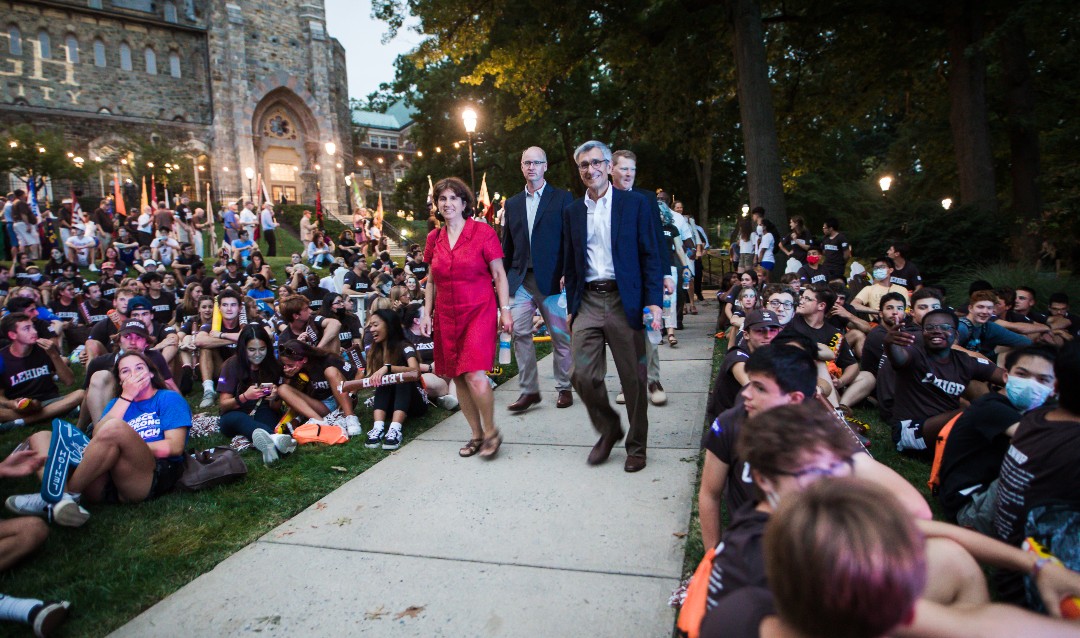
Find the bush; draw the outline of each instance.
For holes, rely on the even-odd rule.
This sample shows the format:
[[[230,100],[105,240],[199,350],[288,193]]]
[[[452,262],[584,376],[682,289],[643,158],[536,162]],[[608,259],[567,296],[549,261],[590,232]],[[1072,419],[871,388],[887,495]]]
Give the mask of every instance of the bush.
[[[1019,266],[1008,262],[989,265],[957,268],[939,282],[945,288],[949,306],[957,306],[967,303],[968,288],[971,282],[982,279],[990,282],[995,288],[1002,287],[1016,288],[1022,286],[1033,288],[1036,292],[1036,305],[1039,310],[1045,312],[1051,293],[1064,292],[1069,295],[1070,301],[1074,307],[1080,307],[1080,279],[1072,276],[1057,276],[1051,273],[1038,272],[1034,266]]]

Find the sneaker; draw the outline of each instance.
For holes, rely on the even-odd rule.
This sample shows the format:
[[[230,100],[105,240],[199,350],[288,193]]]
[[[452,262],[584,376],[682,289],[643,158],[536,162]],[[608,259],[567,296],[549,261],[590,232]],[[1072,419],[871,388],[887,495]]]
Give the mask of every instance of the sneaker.
[[[262,453],[262,458],[265,465],[269,465],[279,460],[279,454],[273,436],[265,430],[257,429],[252,434],[251,439],[252,445]]]
[[[666,393],[659,381],[650,383],[648,387],[649,397],[649,401],[654,405],[660,406],[666,404],[667,400]]]
[[[204,390],[202,400],[199,405],[199,409],[205,409],[210,407],[214,404],[217,394],[214,390]]]
[[[355,415],[351,415],[345,418],[346,432],[350,438],[359,436],[363,433],[362,428],[358,419]]]
[[[381,443],[384,431],[383,425],[373,426],[368,433],[365,443],[365,447],[370,448],[377,448]]]
[[[288,434],[271,434],[275,449],[282,456],[290,454],[296,450],[298,444],[294,438]]]
[[[97,272],[99,271],[98,267],[94,263],[90,264],[88,270],[92,272]]]
[[[35,607],[30,613],[28,622],[37,638],[44,638],[53,634],[58,627],[66,620],[70,605],[69,601],[47,601]]]
[[[435,398],[434,403],[443,409],[449,411],[453,411],[459,408],[459,401],[453,396],[448,394]]]
[[[615,400],[617,404],[625,404],[625,401],[626,402],[624,393],[620,392],[617,396]]]
[[[370,396],[372,397],[367,398],[364,403],[364,406],[369,409],[373,409],[374,407],[374,396]]]
[[[927,446],[923,437],[921,424],[914,424],[909,420],[904,420],[900,422],[900,440],[896,446],[898,452],[906,450],[926,450]]]
[[[401,443],[402,434],[399,428],[391,427],[385,436],[382,445],[382,450],[394,450],[399,448]]]
[[[46,503],[38,493],[27,494],[10,496],[5,502],[6,509],[17,515],[38,516],[62,526],[73,527],[78,527],[84,524],[89,518],[89,512],[83,508],[69,495],[65,494],[57,504]]]

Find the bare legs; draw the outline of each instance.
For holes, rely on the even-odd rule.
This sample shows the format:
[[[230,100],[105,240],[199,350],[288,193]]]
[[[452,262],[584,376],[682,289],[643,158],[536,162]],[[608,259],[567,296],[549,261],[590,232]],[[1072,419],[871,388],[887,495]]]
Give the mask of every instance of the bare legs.
[[[453,379],[461,409],[467,420],[472,432],[472,439],[484,439],[494,435],[497,431],[494,422],[494,402],[493,391],[484,371],[471,371],[458,376]]]

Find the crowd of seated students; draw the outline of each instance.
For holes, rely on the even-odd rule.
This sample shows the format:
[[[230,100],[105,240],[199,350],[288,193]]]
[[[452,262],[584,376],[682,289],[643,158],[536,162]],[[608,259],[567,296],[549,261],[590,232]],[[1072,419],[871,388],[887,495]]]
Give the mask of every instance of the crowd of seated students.
[[[883,620],[879,630],[849,635],[978,635],[971,627],[1032,627],[1010,635],[1072,635],[1080,632],[1080,625],[1041,624],[1040,618],[1012,607],[992,605],[978,562],[994,567],[996,599],[1059,617],[1061,598],[1080,594],[1080,575],[1055,565],[1053,578],[1046,577],[1047,564],[1019,548],[1028,536],[1048,546],[1074,571],[1080,564],[1080,388],[1080,318],[1071,313],[1066,293],[1048,295],[1042,307],[1034,287],[1001,288],[984,281],[973,282],[966,298],[949,301],[941,288],[924,281],[908,257],[909,247],[895,244],[859,281],[814,276],[823,266],[813,241],[805,255],[813,260],[792,271],[801,292],[786,283],[764,283],[748,268],[719,293],[721,336],[730,342],[710,395],[702,444],[705,456],[698,501],[704,545],[717,550],[702,636],[785,635],[764,630],[789,622],[779,598],[795,593],[767,577],[769,517],[786,501],[784,485],[795,495],[818,479],[844,475],[883,486],[910,517],[924,539],[925,572],[916,585],[909,616]],[[930,522],[930,507],[905,480],[873,465],[843,423],[855,407],[877,410],[898,451],[924,464],[933,492],[949,524]],[[754,457],[753,444],[772,450],[766,456]],[[794,317],[783,316],[788,300],[794,300]],[[725,530],[721,512],[726,507],[730,522]],[[801,635],[841,635],[829,630]],[[749,612],[753,622],[741,624]]]

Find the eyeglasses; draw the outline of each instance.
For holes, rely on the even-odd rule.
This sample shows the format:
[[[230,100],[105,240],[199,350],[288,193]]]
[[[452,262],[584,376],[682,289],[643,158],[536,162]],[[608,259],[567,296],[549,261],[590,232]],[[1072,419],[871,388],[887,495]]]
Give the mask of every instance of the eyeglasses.
[[[800,301],[807,301],[816,303],[818,301],[817,300],[814,296],[806,294],[804,294],[800,296]]]
[[[790,301],[773,300],[768,302],[768,306],[771,308],[778,309],[782,308],[787,309],[791,309],[794,305],[794,303]]]
[[[527,168],[535,167],[539,168],[541,166],[546,163],[546,161],[534,160],[521,161],[522,167]]]
[[[955,331],[957,329],[951,324],[929,324],[923,326],[924,332],[935,332],[950,333]]]
[[[605,164],[610,162],[606,159],[594,159],[590,161],[581,161],[578,165],[579,170],[583,172],[589,170],[590,168],[594,169],[598,169]]]
[[[812,467],[792,472],[782,471],[776,471],[775,474],[793,477],[801,487],[805,487],[821,478],[828,477],[843,477],[850,476],[853,471],[853,458],[849,457],[825,467]]]

